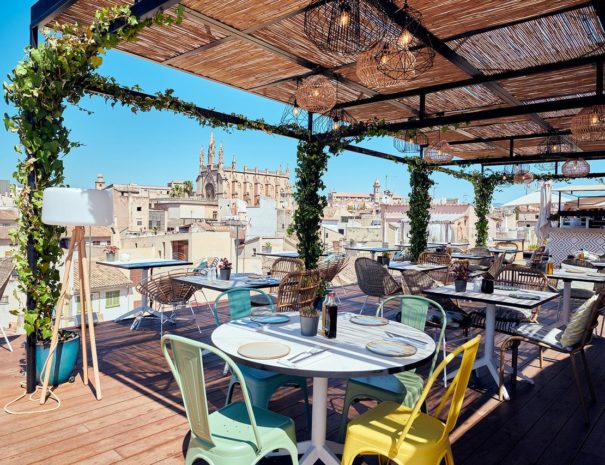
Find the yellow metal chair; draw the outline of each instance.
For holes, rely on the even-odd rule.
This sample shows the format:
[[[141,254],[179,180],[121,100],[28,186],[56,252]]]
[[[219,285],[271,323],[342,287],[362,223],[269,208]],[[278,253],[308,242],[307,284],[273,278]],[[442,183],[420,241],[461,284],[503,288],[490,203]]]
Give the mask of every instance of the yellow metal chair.
[[[429,378],[418,401],[413,409],[394,402],[384,402],[353,420],[348,424],[341,465],[352,465],[355,458],[360,455],[376,455],[386,457],[399,465],[439,465],[444,458],[447,465],[454,465],[449,436],[455,425],[462,407],[464,396],[479,346],[480,335],[459,347],[447,356]],[[447,365],[460,354],[463,354],[460,367],[452,382],[447,389],[433,416],[419,411],[425,401],[433,384]],[[448,403],[449,408],[445,422],[439,418]]]

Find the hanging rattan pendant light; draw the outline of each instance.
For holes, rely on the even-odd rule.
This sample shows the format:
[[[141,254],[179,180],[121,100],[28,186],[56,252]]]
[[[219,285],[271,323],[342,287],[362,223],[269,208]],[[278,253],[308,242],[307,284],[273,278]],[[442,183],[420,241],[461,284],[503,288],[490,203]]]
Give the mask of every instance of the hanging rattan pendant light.
[[[427,146],[424,150],[424,158],[428,163],[435,164],[440,164],[447,163],[453,159],[453,151],[450,145],[447,141],[440,140],[441,134],[439,131],[439,137],[438,141],[434,143]]]
[[[428,145],[428,139],[426,135],[419,131],[412,133],[405,131],[401,131],[393,136],[393,144],[395,149],[404,154],[418,154],[421,150],[421,146],[425,146]]]
[[[303,80],[296,92],[296,100],[300,107],[310,112],[317,113],[325,113],[331,110],[336,103],[336,87],[329,79],[322,75],[313,75]]]
[[[304,15],[304,30],[306,35],[321,51],[332,52],[342,55],[355,55],[368,49],[385,36],[390,20],[380,0],[312,0],[305,10]]]
[[[516,184],[530,184],[534,179],[534,175],[530,172],[529,171],[524,169],[519,166],[518,165],[515,173],[513,177],[513,182]]]
[[[420,31],[425,29],[420,12],[409,6],[406,0],[401,11],[402,21],[398,22],[398,28],[391,28],[385,39],[375,53],[374,57],[377,63],[377,68],[389,77],[398,81],[409,81],[425,72],[433,66],[435,51],[427,37],[419,38]]]
[[[575,178],[586,177],[590,172],[590,165],[583,158],[574,159],[566,160],[562,167],[562,173],[564,177],[571,178]]]
[[[605,140],[605,105],[593,105],[595,106],[583,108],[571,121],[571,130],[575,139],[579,141],[588,141]]]
[[[544,139],[538,146],[538,152],[542,154],[551,154],[568,153],[574,151],[574,144],[570,141],[568,137],[563,136],[556,134],[551,134]]]
[[[384,89],[398,84],[398,80],[394,79],[378,69],[378,66],[375,57],[378,52],[383,46],[383,44],[379,42],[367,51],[360,54],[357,59],[356,68],[356,73],[361,82],[368,87],[375,89]]]

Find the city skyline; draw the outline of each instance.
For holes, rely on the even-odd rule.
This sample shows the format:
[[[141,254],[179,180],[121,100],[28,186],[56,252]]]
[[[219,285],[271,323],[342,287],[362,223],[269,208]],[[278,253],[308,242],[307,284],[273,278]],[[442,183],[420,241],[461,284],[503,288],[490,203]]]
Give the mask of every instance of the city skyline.
[[[234,154],[240,166],[247,165],[274,170],[287,164],[291,166],[290,183],[295,184],[296,141],[253,131],[231,131],[199,126],[196,122],[167,112],[133,114],[129,108],[112,107],[98,97],[84,97],[80,103],[81,109],[68,106],[65,116],[73,140],[84,145],[73,150],[65,159],[66,183],[76,187],[92,187],[97,174],[102,173],[110,182],[162,185],[172,180],[188,180],[195,183],[200,145],[208,141],[211,131],[224,144],[228,163]],[[169,84],[178,96],[201,105],[229,113],[241,113],[251,118],[264,118],[271,123],[279,123],[284,106],[260,97],[118,52],[109,51],[100,70],[101,74],[114,76],[118,82],[127,85],[139,84],[148,93],[164,90]],[[409,175],[405,166],[388,161],[344,151],[339,157],[331,157],[325,177],[326,191],[368,192],[377,177],[384,188],[403,196],[409,195]],[[3,81],[23,55],[23,48],[28,42],[29,1],[6,8],[5,25],[1,33],[5,46],[0,62]],[[455,197],[472,201],[473,193],[470,183],[443,174],[435,173],[434,198]],[[11,178],[18,157],[12,147],[19,142],[16,136],[0,130],[0,145],[3,155],[0,160],[0,178]],[[494,202],[501,203],[523,195],[526,191],[524,186],[507,186],[495,194]],[[365,140],[361,145],[389,153],[395,153],[390,137]],[[604,162],[592,162],[592,171],[603,171]],[[0,108],[3,114],[14,111],[2,100]],[[129,68],[137,66],[136,79]],[[578,183],[594,183],[594,180],[583,180]],[[80,109],[91,111],[95,114],[90,115]]]

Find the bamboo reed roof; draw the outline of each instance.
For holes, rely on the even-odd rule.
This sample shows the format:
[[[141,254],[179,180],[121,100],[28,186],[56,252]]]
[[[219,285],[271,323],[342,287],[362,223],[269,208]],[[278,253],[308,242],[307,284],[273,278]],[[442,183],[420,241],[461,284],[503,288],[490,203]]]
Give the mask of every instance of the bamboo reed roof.
[[[171,67],[285,103],[292,102],[298,80],[319,71],[338,78],[338,100],[357,121],[383,119],[389,122],[404,122],[419,115],[420,97],[412,93],[400,98],[347,107],[348,104],[382,95],[419,90],[423,88],[592,56],[605,58],[604,8],[599,3],[575,0],[409,0],[410,6],[422,12],[425,28],[452,54],[437,51],[433,67],[414,80],[382,90],[366,88],[356,74],[354,56],[345,57],[321,51],[306,38],[303,28],[304,9],[309,0],[180,0],[185,10],[183,23],[179,26],[165,27],[155,26],[141,33],[139,41],[120,45],[121,50]],[[489,82],[426,93],[425,112],[426,117],[449,115],[532,103],[557,101],[596,94],[596,61],[564,69],[550,70]],[[538,134],[553,130],[568,131],[572,117],[581,108],[572,108],[533,114],[469,122],[444,135],[447,140],[470,140],[468,144],[455,145],[456,155],[463,158],[504,156],[510,148],[507,141],[480,142],[473,139]],[[90,23],[96,8],[118,4],[132,4],[133,0],[63,0],[68,6],[51,19],[60,23],[73,22]],[[515,155],[536,154],[540,138],[515,141]],[[578,150],[605,150],[605,142],[579,143]],[[429,139],[434,140],[437,131],[428,131]],[[396,5],[403,6],[403,0],[395,0]]]

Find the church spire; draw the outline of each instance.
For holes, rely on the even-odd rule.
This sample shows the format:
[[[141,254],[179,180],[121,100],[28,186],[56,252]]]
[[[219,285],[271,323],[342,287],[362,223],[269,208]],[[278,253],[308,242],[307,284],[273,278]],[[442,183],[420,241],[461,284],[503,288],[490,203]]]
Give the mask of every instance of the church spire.
[[[215,134],[211,133],[208,152],[208,165],[214,165],[215,153],[215,142],[214,135]]]
[[[236,157],[237,156],[233,155],[232,162],[232,170],[236,170]]]
[[[205,163],[205,156],[204,145],[202,145],[200,150],[199,161],[199,171],[200,173],[204,171]]]
[[[220,142],[219,149],[218,162],[219,166],[222,166],[224,163],[224,150],[222,142]]]

